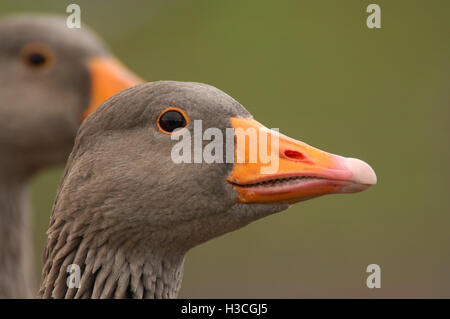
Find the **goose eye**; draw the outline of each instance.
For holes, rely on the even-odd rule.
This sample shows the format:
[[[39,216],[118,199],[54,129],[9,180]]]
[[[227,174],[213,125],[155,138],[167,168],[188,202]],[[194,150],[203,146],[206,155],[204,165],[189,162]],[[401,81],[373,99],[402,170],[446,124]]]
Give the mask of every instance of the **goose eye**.
[[[47,46],[43,44],[37,43],[33,43],[24,48],[22,52],[22,59],[25,64],[30,67],[37,69],[49,65],[52,59],[53,55],[51,49]]]
[[[40,66],[45,64],[47,60],[45,56],[42,54],[37,52],[35,53],[30,53],[27,58],[28,60],[27,62],[32,66]]]
[[[158,119],[157,123],[159,128],[163,133],[170,134],[177,129],[183,128],[187,126],[188,122],[187,116],[180,109],[174,108],[169,108],[162,112]]]

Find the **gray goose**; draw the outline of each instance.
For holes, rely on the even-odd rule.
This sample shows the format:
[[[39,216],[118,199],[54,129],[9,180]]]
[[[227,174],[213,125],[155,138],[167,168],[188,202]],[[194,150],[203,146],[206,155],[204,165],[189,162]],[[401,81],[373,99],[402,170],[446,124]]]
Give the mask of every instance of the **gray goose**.
[[[172,159],[172,151],[182,134],[196,135],[196,121],[201,119],[203,129],[216,128],[225,135],[227,130],[233,132],[232,139],[241,139],[248,128],[263,128],[241,104],[213,86],[197,83],[162,81],[139,85],[121,92],[103,103],[81,126],[59,187],[49,226],[40,291],[42,298],[175,298],[180,288],[185,255],[188,250],[213,238],[240,228],[253,221],[286,209],[293,203],[326,194],[359,192],[376,183],[376,175],[369,165],[359,160],[332,155],[280,134],[278,152],[273,154],[280,160],[278,170],[263,175],[259,169],[267,162],[247,160],[248,149],[266,146],[259,140],[242,144],[236,142],[232,149],[233,157],[244,156],[245,160],[226,163],[224,150],[222,162],[175,163]],[[73,265],[80,266],[80,287],[69,288],[66,281]],[[204,150],[211,141],[203,141]],[[278,136],[275,131],[267,131],[272,136]]]
[[[139,82],[137,78],[123,67],[112,56],[97,37],[87,29],[68,29],[64,18],[50,16],[30,15],[9,16],[0,21],[0,116],[0,298],[25,298],[37,294],[32,288],[32,260],[30,234],[29,183],[32,176],[41,169],[50,165],[64,163],[71,151],[76,134],[82,119],[95,109],[101,102],[119,91]]]

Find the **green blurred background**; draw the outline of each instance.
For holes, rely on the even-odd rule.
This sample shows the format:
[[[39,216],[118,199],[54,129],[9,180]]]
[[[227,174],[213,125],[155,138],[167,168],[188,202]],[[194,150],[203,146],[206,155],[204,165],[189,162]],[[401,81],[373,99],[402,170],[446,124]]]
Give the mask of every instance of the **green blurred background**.
[[[187,257],[181,297],[286,297],[290,298],[333,297],[389,298],[394,297],[450,297],[450,221],[449,178],[450,32],[450,1],[370,0],[249,1],[245,0],[100,1],[3,1],[0,5],[0,14],[27,12],[48,12],[64,14],[67,5],[72,2],[80,4],[82,21],[97,31],[115,53],[133,70],[148,80],[176,80],[206,82],[220,88],[238,100],[261,122],[286,134],[333,153],[360,158],[370,163],[377,173],[380,184],[360,194],[328,196],[298,204],[287,211],[256,222],[243,229],[214,240],[192,250]],[[41,253],[53,201],[62,167],[45,171],[34,180],[33,193],[35,215],[34,238],[37,251],[35,272],[40,273]],[[372,31],[366,27],[366,6],[371,3],[380,4],[382,12],[382,29]],[[380,264],[382,272],[381,289],[367,289],[365,268],[372,263]]]

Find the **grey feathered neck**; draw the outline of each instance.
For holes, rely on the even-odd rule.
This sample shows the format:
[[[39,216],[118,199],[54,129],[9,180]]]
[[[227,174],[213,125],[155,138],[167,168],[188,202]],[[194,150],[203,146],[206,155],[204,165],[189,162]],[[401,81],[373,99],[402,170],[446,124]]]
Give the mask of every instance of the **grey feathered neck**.
[[[0,257],[0,274],[0,298],[28,298],[33,297],[32,260],[30,241],[31,232],[30,225],[30,212],[28,190],[28,185],[20,180],[7,175],[3,172],[0,172]]]
[[[42,298],[79,298],[83,299],[110,298],[158,299],[165,298],[176,298],[180,289],[183,271],[184,253],[173,253],[162,255],[158,253],[157,249],[150,249],[151,245],[116,234],[113,226],[107,226],[100,235],[95,233],[92,227],[85,223],[74,220],[72,223],[53,223],[49,230],[49,240],[44,258],[46,262],[43,271],[43,278],[39,294]],[[79,288],[68,288],[67,281],[68,276],[67,267],[72,264],[79,265],[81,272],[81,278]]]

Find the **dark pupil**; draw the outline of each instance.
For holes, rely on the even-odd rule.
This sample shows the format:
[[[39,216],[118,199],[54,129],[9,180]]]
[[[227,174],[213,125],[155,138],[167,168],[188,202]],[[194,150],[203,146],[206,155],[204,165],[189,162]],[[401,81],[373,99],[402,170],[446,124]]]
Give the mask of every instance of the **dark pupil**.
[[[160,127],[164,130],[168,132],[172,132],[176,129],[178,128],[182,128],[186,126],[186,121],[185,119],[181,113],[177,111],[168,111],[162,115],[159,121]]]
[[[46,61],[46,59],[42,54],[38,53],[31,53],[28,57],[28,59],[31,65],[35,66],[39,66],[45,63]]]

